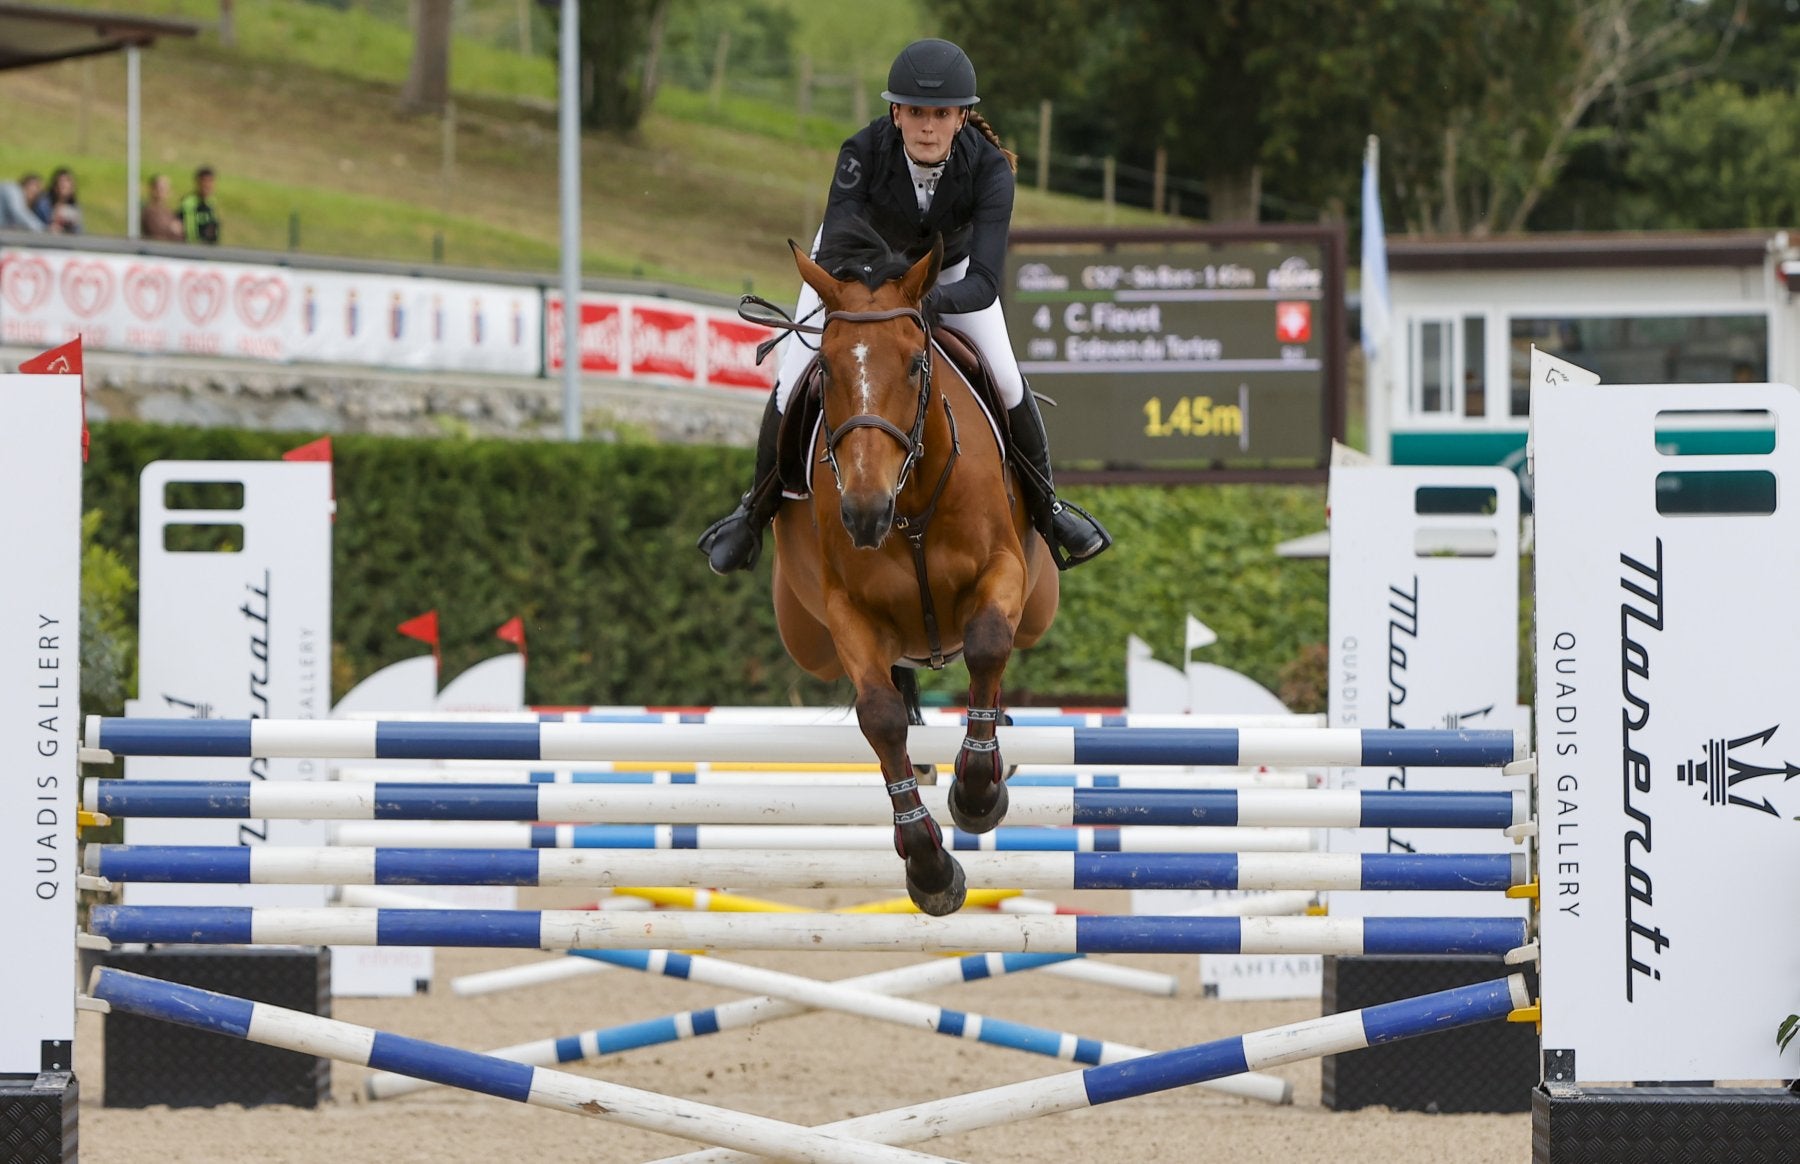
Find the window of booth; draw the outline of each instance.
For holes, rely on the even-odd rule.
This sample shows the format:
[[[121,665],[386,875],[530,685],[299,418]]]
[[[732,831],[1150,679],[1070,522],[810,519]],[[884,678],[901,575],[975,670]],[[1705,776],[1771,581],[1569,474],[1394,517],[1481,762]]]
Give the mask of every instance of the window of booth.
[[[1523,417],[1529,414],[1529,350],[1534,346],[1598,374],[1603,383],[1620,384],[1767,382],[1769,355],[1769,320],[1765,314],[1695,314],[1587,317],[1512,317],[1509,322],[1510,416]]]
[[[1485,317],[1471,315],[1458,318],[1414,318],[1409,324],[1410,369],[1408,404],[1411,415],[1484,418],[1487,408]]]

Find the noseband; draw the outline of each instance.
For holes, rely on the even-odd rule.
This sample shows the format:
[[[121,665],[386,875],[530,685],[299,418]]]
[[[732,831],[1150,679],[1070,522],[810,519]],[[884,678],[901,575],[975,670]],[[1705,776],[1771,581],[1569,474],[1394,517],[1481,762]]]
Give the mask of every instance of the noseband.
[[[931,341],[929,325],[921,312],[911,306],[873,311],[831,311],[824,317],[824,328],[837,321],[856,323],[878,322],[899,318],[910,318],[920,326],[925,338],[925,348],[917,363],[919,382],[919,396],[914,423],[910,432],[903,431],[885,418],[869,413],[854,415],[835,428],[824,420],[825,460],[830,466],[841,489],[841,475],[836,457],[836,448],[850,432],[860,428],[874,428],[889,435],[900,444],[905,454],[895,488],[896,494],[905,487],[911,472],[923,452],[923,438],[931,389]]]

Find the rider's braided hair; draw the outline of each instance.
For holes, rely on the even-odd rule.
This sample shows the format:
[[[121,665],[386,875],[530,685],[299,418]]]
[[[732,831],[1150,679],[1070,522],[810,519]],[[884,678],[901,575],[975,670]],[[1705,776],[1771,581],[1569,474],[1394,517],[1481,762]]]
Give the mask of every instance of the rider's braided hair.
[[[1017,154],[1005,147],[999,135],[981,113],[972,108],[967,113],[968,122],[973,125],[994,145],[999,149],[1006,158],[1013,173],[1017,174],[1018,164]]]

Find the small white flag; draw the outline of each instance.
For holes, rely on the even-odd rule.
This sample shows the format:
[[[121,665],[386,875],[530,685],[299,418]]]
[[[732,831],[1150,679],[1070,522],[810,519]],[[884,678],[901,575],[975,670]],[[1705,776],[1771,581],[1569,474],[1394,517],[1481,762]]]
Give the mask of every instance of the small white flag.
[[[1218,636],[1212,629],[1190,614],[1186,621],[1186,641],[1185,652],[1189,657],[1196,650],[1212,645],[1218,641]]]

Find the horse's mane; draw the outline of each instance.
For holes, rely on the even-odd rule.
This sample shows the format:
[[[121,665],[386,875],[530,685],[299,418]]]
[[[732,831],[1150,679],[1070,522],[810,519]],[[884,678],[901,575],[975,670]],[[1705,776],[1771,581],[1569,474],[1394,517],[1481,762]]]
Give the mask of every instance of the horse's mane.
[[[872,290],[904,275],[917,260],[894,250],[880,233],[866,220],[852,217],[834,226],[822,238],[815,261],[834,278],[841,281],[858,280]]]

